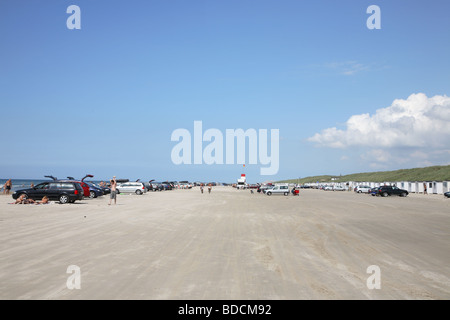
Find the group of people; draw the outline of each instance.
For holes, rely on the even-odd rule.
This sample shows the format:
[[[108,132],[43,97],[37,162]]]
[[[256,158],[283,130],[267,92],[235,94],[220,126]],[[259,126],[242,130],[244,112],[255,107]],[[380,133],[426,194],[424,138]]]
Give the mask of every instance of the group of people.
[[[46,196],[43,197],[41,201],[36,201],[32,199],[28,199],[25,194],[23,194],[19,196],[19,197],[15,202],[14,204],[37,204],[35,205],[44,204],[48,204],[49,202],[49,198]]]
[[[203,195],[204,192],[204,186],[202,183],[200,186],[200,190]],[[210,184],[208,184],[208,193],[211,193],[212,187],[212,185]]]

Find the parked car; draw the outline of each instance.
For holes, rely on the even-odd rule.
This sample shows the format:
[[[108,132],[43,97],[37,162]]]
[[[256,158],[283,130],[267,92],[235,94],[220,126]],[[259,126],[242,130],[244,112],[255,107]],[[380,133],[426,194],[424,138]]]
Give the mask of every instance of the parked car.
[[[127,182],[119,184],[116,186],[117,193],[134,193],[140,195],[147,192],[146,188],[142,182]]]
[[[369,190],[369,194],[372,194],[370,195],[375,196],[377,192],[380,187],[374,187]]]
[[[407,190],[401,189],[395,186],[382,186],[378,188],[371,194],[374,195],[378,196],[379,195],[385,197],[393,195],[397,195],[400,196],[405,197],[409,194]]]
[[[187,181],[182,181],[180,182],[179,183],[179,188],[182,189],[191,189],[193,186],[193,184],[191,184]]]
[[[364,186],[356,186],[354,190],[355,192],[360,193],[369,193],[371,188],[369,187],[371,186],[367,186],[363,185]]]
[[[160,191],[164,190],[164,188],[162,184],[163,183],[153,181],[151,184],[152,186],[152,190],[155,191]]]
[[[164,182],[161,184],[163,188],[163,190],[172,190],[172,186],[167,182]]]
[[[445,193],[444,192],[444,196],[448,198],[450,198],[450,191]]]
[[[46,195],[49,199],[49,200],[58,201],[62,204],[69,203],[73,203],[77,200],[83,200],[83,190],[80,184],[75,182],[48,181],[48,182],[41,183],[32,188],[16,190],[12,195],[13,199],[18,199],[23,193],[27,199],[40,200]]]
[[[269,189],[267,189],[266,193],[269,197],[270,196],[273,194],[282,194],[286,196],[289,195],[289,186],[287,185],[277,185],[279,186],[275,186]]]
[[[110,194],[111,193],[111,189],[110,188],[106,186],[102,186],[94,183],[94,187],[95,186],[101,189],[102,190],[104,195]]]
[[[147,191],[151,191],[152,190],[152,186],[151,183],[147,182],[143,182],[144,185]]]
[[[335,185],[333,188],[333,191],[345,191],[348,189],[343,186],[339,185]]]
[[[44,177],[50,178],[54,181],[65,182],[75,182],[81,185],[81,186],[83,190],[83,196],[88,197],[90,196],[90,189],[88,185],[82,181],[79,181],[72,177],[67,177],[67,179],[65,180],[57,179],[56,177],[49,175]],[[85,178],[89,176],[91,175],[87,175]]]
[[[268,190],[273,188],[275,186],[271,185],[264,185],[260,187],[260,190],[265,194],[267,191]]]
[[[333,186],[327,186],[329,185],[325,186],[324,186],[323,190],[328,191],[333,191]]]
[[[68,179],[66,180],[56,180],[59,182],[74,182],[80,184],[83,190],[83,196],[86,197],[90,197],[90,187],[84,182],[78,180]]]
[[[96,198],[104,195],[104,191],[99,187],[94,184],[89,182],[84,182],[89,186],[90,190],[90,198]]]

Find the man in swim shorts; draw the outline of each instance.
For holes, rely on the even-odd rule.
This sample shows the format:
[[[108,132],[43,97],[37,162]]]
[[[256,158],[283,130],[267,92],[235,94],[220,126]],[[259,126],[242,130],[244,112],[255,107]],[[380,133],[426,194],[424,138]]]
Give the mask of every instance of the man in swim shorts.
[[[116,178],[114,175],[113,179],[110,180],[110,189],[111,189],[109,205],[111,205],[112,200],[114,199],[114,204],[116,204],[116,200],[117,196],[116,193],[117,193],[116,189],[117,185]]]

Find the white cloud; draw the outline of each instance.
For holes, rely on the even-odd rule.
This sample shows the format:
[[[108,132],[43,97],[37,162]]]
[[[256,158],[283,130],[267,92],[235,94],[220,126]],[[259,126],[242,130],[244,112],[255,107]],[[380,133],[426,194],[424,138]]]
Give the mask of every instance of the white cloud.
[[[389,162],[392,158],[391,154],[388,152],[384,150],[380,149],[376,149],[368,151],[360,157],[364,160],[370,161],[374,161],[378,163],[384,163]]]
[[[317,133],[308,140],[322,146],[337,148],[344,148],[354,146],[365,146],[373,148],[410,147],[421,147],[450,148],[450,98],[446,96],[436,96],[429,98],[424,94],[420,93],[411,95],[407,100],[395,99],[391,106],[377,110],[374,115],[364,114],[351,116],[346,123],[346,128],[342,130],[335,127],[324,129],[321,133]]]
[[[359,158],[375,169],[393,163],[404,165],[413,165],[448,164],[450,157],[450,97],[439,95],[429,98],[423,93],[409,95],[407,99],[395,99],[390,107],[376,110],[374,114],[361,114],[352,116],[345,122],[345,128],[341,129],[334,127],[325,129],[311,137],[307,140],[319,146],[344,149],[355,148],[363,152]]]

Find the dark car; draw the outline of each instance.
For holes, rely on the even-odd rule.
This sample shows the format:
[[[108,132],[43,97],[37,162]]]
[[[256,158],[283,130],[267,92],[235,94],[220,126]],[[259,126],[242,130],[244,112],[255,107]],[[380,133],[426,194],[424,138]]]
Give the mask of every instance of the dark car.
[[[67,179],[57,179],[56,177],[50,175],[44,177],[50,178],[54,181],[63,182],[75,182],[81,185],[81,186],[83,190],[83,195],[86,197],[90,197],[90,189],[88,185],[84,182],[83,181],[84,177],[81,181],[79,181],[72,177],[67,177]],[[89,176],[91,175],[88,175],[85,177]],[[92,175],[91,177],[93,177]]]
[[[101,189],[102,190],[104,195],[110,194],[111,193],[111,189],[105,185],[104,186],[96,184],[93,185],[96,186],[96,187]]]
[[[377,188],[374,193],[371,194],[374,195],[379,195],[385,197],[389,196],[394,195],[405,197],[409,194],[407,190],[401,189],[395,186],[382,186],[378,188]]]
[[[450,191],[449,191],[445,193],[444,194],[445,197],[450,198]]]
[[[162,182],[161,184],[163,188],[163,190],[171,190],[173,189],[172,185],[168,182]]]
[[[90,187],[85,182],[72,179],[68,179],[66,180],[56,180],[59,182],[72,182],[77,183],[82,187],[83,191],[83,196],[86,197],[90,197]]]
[[[372,195],[373,196],[375,196],[376,195],[378,190],[380,187],[374,187],[370,189],[368,193]]]
[[[72,203],[78,200],[82,200],[84,195],[83,189],[80,184],[75,182],[70,182],[53,181],[49,182],[46,182],[39,184],[32,188],[16,190],[12,195],[13,199],[18,199],[23,193],[27,199],[40,200],[46,195],[49,199],[49,200],[58,201],[63,204],[68,203]]]
[[[161,182],[157,182],[153,181],[151,184],[152,186],[152,190],[155,191],[160,191],[164,190],[164,188]]]
[[[104,195],[104,193],[103,189],[90,182],[83,182],[85,183],[89,186],[90,192],[90,198],[96,198]]]

